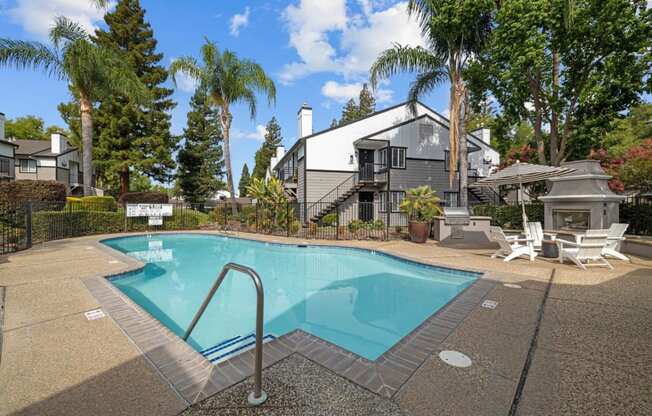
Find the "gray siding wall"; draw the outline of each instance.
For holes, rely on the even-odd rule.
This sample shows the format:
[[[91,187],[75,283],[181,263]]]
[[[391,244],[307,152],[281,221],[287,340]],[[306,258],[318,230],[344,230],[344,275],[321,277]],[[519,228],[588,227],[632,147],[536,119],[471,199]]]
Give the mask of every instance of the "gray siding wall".
[[[352,175],[354,172],[315,171],[309,171],[306,172],[307,178],[307,197],[306,202],[316,202]]]
[[[406,159],[406,169],[391,169],[390,176],[390,187],[392,191],[404,190],[424,185],[428,185],[437,192],[440,197],[443,197],[443,192],[456,192],[458,187],[458,180],[455,178],[452,188],[449,184],[448,176],[449,172],[445,170],[445,162],[441,161]]]

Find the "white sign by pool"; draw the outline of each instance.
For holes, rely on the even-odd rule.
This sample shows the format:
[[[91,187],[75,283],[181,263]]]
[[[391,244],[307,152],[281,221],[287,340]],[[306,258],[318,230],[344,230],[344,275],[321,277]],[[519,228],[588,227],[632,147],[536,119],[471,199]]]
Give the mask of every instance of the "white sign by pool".
[[[127,204],[127,217],[156,217],[173,216],[173,208],[172,204]]]
[[[158,226],[163,225],[163,218],[160,216],[150,216],[148,219],[148,225],[151,226]]]
[[[104,312],[100,309],[90,310],[84,313],[88,321],[99,319],[104,317],[105,316]]]

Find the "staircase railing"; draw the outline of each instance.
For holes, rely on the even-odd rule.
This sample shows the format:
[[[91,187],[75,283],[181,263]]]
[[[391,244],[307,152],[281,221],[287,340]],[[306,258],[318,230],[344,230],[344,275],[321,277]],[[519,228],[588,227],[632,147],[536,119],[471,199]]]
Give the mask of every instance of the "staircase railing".
[[[469,192],[474,192],[483,193],[490,200],[492,204],[497,205],[505,204],[505,200],[501,197],[499,193],[495,191],[492,187],[488,187],[484,186],[485,187],[468,187]],[[471,185],[479,180],[479,176],[469,176],[468,180],[468,184]]]

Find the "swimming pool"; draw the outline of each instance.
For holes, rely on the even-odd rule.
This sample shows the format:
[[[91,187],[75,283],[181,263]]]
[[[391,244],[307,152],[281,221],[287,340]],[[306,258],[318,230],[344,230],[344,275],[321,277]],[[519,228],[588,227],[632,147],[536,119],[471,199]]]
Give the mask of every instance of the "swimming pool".
[[[160,235],[123,237],[101,241],[106,245],[144,262],[144,269],[111,278],[112,283],[130,298],[179,336],[183,334],[224,264],[234,262],[251,267],[259,273],[265,291],[264,331],[270,339],[298,328],[371,360],[376,359],[477,279],[479,274],[429,266],[368,250],[333,247],[285,245],[212,235],[192,234],[158,234]],[[230,272],[189,339],[191,345],[212,360],[216,360],[251,343],[255,322],[255,290],[250,278]]]

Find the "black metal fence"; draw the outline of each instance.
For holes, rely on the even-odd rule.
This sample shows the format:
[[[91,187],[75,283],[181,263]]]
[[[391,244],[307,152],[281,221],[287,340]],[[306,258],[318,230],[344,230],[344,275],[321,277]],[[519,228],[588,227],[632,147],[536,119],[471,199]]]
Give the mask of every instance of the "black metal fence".
[[[304,203],[298,202],[284,202],[276,204],[259,203],[239,206],[237,218],[233,216],[231,205],[227,202],[216,206],[210,214],[212,221],[219,226],[230,230],[311,239],[331,239],[335,240],[404,238],[407,227],[407,219],[404,214],[397,212],[387,213],[379,202],[358,202],[337,205],[325,202]]]

